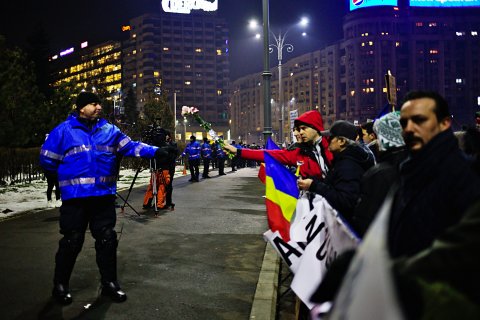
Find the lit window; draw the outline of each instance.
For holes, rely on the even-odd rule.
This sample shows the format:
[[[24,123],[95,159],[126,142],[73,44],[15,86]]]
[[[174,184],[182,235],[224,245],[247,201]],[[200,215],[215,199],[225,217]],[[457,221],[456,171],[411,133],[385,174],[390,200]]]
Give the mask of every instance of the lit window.
[[[471,31],[471,35],[474,36],[478,36],[478,32],[476,31]]]
[[[132,34],[132,38],[136,38],[136,34]]]
[[[201,48],[197,48],[196,47],[195,52],[200,53],[202,52],[202,49]]]
[[[167,47],[163,47],[163,51],[169,51],[169,48]]]
[[[430,24],[429,22],[429,27],[436,27],[437,25],[437,23],[435,22],[431,22]]]
[[[160,75],[160,73],[158,71],[154,71],[154,77],[159,77]]]
[[[457,84],[459,84],[463,83],[463,79],[457,78],[456,81]]]
[[[373,41],[369,41],[368,44],[371,46],[374,44]]]
[[[143,73],[140,73],[139,76],[139,78],[142,78],[143,77]]]
[[[137,52],[136,50],[133,50],[132,53],[133,54],[135,55]]]
[[[218,50],[217,48],[216,53],[218,56],[222,55],[222,52],[219,48]]]
[[[186,64],[185,67],[186,69],[190,69],[191,67],[191,65],[190,64]]]
[[[430,52],[430,54],[438,54],[438,50],[434,49],[432,49],[428,52]]]
[[[458,32],[457,30],[456,35],[457,36],[465,36],[465,32],[463,31]]]
[[[222,90],[217,90],[217,94],[218,96],[222,95]]]
[[[364,47],[365,45],[364,41],[363,43],[362,41],[361,46]]]
[[[353,97],[355,94],[355,90],[351,90],[350,93],[351,96]]]
[[[417,27],[422,27],[423,26],[423,22],[416,22],[415,25]]]
[[[185,81],[185,85],[191,85],[191,82],[189,81]]]
[[[395,45],[397,47],[401,46],[400,45],[400,42],[396,42]]]

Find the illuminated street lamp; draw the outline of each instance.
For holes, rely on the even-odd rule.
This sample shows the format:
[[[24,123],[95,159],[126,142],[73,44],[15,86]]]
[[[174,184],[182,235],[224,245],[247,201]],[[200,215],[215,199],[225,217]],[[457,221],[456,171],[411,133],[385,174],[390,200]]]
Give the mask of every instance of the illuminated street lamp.
[[[285,117],[284,112],[285,107],[284,107],[282,75],[282,68],[283,52],[284,48],[288,53],[293,52],[294,48],[292,44],[285,42],[288,33],[294,26],[290,26],[283,34],[280,30],[277,36],[273,31],[269,31],[274,39],[273,43],[268,45],[268,52],[271,53],[276,49],[277,53],[278,67],[278,94],[279,104],[281,115],[279,121],[279,136],[282,143],[283,143],[285,139],[283,131],[284,127],[283,121]],[[303,16],[296,26],[306,27],[310,21]],[[249,21],[249,27],[252,29],[258,28],[258,23],[254,20]],[[265,42],[265,36],[264,37],[264,49],[266,52],[265,43],[268,43],[268,38]],[[261,37],[259,34],[254,35],[257,39]],[[306,36],[306,32],[302,32],[302,36]],[[271,106],[269,103],[270,111],[271,113]],[[265,23],[263,28],[265,29]]]
[[[186,128],[187,122],[188,122],[186,117],[185,116],[183,121],[184,127],[184,139],[185,143],[187,141],[186,132]]]

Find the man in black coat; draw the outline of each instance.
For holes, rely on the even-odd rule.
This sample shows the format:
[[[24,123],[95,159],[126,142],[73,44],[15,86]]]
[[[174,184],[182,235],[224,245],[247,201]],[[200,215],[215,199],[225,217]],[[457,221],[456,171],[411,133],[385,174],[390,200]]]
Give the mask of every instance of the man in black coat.
[[[368,152],[355,141],[357,134],[357,128],[351,122],[340,120],[333,124],[330,130],[320,132],[324,136],[330,136],[329,150],[334,154],[333,168],[329,171],[324,181],[317,178],[309,178],[305,179],[299,178],[298,185],[301,190],[306,190],[317,193],[325,198],[333,208],[337,210],[340,214],[350,222],[360,193],[360,184],[362,176],[368,169],[374,165],[375,161],[372,153]]]
[[[480,196],[480,182],[478,177],[471,169],[461,152],[451,129],[451,119],[446,100],[438,94],[433,92],[413,92],[406,95],[400,113],[400,122],[402,126],[404,139],[410,154],[406,161],[401,164],[400,171],[400,177],[391,212],[388,235],[389,251],[393,257],[410,256],[430,246],[435,238],[444,232],[446,228],[458,223],[468,206]]]

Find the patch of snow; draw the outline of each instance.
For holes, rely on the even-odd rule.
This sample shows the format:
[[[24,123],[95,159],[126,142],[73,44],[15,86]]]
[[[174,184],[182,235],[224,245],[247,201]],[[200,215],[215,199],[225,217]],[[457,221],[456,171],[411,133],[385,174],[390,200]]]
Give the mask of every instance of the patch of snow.
[[[46,180],[37,180],[29,184],[18,184],[14,185],[0,186],[0,220],[26,211],[50,209],[47,204],[47,199],[46,194],[47,184]],[[117,191],[121,191],[129,188],[137,170],[129,169],[122,169],[120,172],[120,177],[117,183]],[[134,187],[145,186],[149,183],[150,175],[150,171],[147,169],[139,172]],[[183,166],[177,166],[175,174],[175,177],[182,176],[183,170]],[[55,200],[55,193],[53,190],[52,195],[52,199]]]

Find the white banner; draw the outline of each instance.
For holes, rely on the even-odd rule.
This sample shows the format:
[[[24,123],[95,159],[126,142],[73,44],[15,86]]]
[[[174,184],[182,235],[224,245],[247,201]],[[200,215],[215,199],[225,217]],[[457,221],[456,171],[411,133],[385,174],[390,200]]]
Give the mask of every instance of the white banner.
[[[336,212],[323,197],[316,194],[312,200],[308,198],[310,193],[306,192],[298,200],[295,216],[290,231],[291,238],[298,241],[291,240],[287,244],[277,232],[267,231],[264,235],[287,264],[294,275],[291,287],[296,294],[309,308],[313,307],[309,299],[318,286],[328,267],[338,254],[348,249],[356,247],[359,241],[343,223]]]
[[[391,272],[391,260],[388,253],[387,248],[388,219],[392,201],[392,197],[388,197],[377,215],[377,217],[366,235],[353,260],[342,284],[330,315],[326,318],[330,320],[344,319],[347,320],[361,320],[380,319],[399,320],[404,319],[395,291],[395,286]]]

